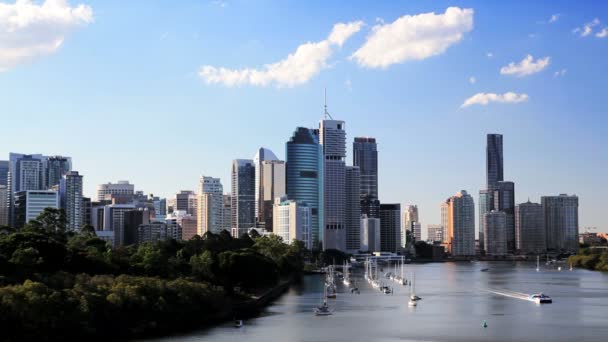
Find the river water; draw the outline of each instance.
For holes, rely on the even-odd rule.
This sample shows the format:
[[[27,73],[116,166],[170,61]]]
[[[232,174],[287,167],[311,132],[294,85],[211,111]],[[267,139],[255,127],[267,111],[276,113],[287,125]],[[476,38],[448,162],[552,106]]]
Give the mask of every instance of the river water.
[[[408,307],[409,288],[384,280],[396,290],[388,295],[374,289],[363,279],[361,271],[355,275],[361,294],[352,294],[344,285],[338,284],[338,298],[328,301],[335,311],[332,316],[314,317],[313,308],[320,303],[324,284],[322,276],[306,276],[300,285],[295,285],[284,295],[257,317],[245,320],[243,328],[236,328],[230,323],[180,336],[173,336],[159,341],[281,342],[346,341],[539,341],[608,341],[608,274],[584,270],[558,271],[552,267],[544,267],[537,273],[533,263],[477,262],[473,263],[443,263],[406,265],[406,273],[415,272],[415,293],[421,297],[417,307]],[[542,292],[553,297],[553,303],[540,305],[529,301],[490,293],[488,289],[510,290],[529,294]],[[488,327],[482,327],[485,320]]]

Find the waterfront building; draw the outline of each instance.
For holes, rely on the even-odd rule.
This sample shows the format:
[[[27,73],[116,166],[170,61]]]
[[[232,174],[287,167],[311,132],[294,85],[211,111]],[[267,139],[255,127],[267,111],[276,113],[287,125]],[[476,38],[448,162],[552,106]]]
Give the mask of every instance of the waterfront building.
[[[403,216],[401,232],[401,236],[402,240],[401,245],[402,248],[406,248],[407,241],[407,230],[411,233],[412,238],[416,241],[421,241],[421,237],[420,224],[416,225],[418,231],[414,231],[414,223],[419,223],[419,218],[417,205],[407,205],[403,212]]]
[[[442,202],[441,207],[441,225],[443,228],[443,243],[447,245],[448,239],[448,218],[449,208],[448,201],[444,202]]]
[[[320,139],[319,142],[323,149],[323,174],[324,178],[323,182],[324,196],[324,249],[335,249],[346,252],[345,191],[346,183],[346,168],[345,164],[346,150],[346,140],[345,121],[326,119],[320,121],[319,130]]]
[[[515,208],[516,245],[517,251],[522,254],[540,254],[546,252],[546,231],[544,221],[543,209],[541,204],[529,202],[519,204]]]
[[[262,147],[260,147],[253,158],[253,162],[255,167],[255,212],[256,226],[263,228],[267,221],[263,219],[264,213],[264,201],[263,190],[262,190],[264,181],[263,172],[263,163],[268,162],[279,161],[275,154],[269,149]],[[270,215],[272,215],[272,208],[274,201],[274,197],[270,199]],[[273,184],[268,184],[271,189]]]
[[[452,256],[458,257],[475,255],[475,211],[473,198],[464,190],[451,197],[446,201],[447,207],[447,219],[448,223],[447,234],[447,239],[448,249]]]
[[[273,208],[273,227],[275,227],[274,234],[280,236],[285,243],[290,243],[295,240],[302,241],[307,249],[312,249],[311,238],[311,225],[312,221],[311,208],[303,202],[298,203],[293,200],[288,200],[286,196],[276,198]]]
[[[129,181],[121,180],[114,184],[110,182],[106,184],[101,184],[97,186],[97,201],[102,201],[106,199],[106,195],[114,195],[133,196],[135,191],[134,190],[134,185],[129,183]]]
[[[360,170],[360,191],[361,213],[367,215],[367,217],[379,217],[379,207],[380,205],[378,191],[378,155],[376,139],[371,137],[355,137],[353,145],[353,166],[358,166]]]
[[[237,237],[247,234],[249,229],[255,226],[255,168],[253,160],[239,159],[233,160],[232,169],[231,185],[232,191],[232,204],[231,208],[232,212],[232,231],[234,236]]]
[[[497,210],[505,212],[506,216],[507,249],[509,253],[515,253],[515,198],[514,183],[509,181],[498,181],[493,189],[492,201],[493,200],[492,210]]]
[[[268,232],[273,232],[273,205],[275,199],[286,195],[286,165],[284,161],[278,160],[265,160],[260,163],[259,168],[260,177],[259,182],[259,192],[257,200],[257,210],[256,227],[263,228]]]
[[[372,253],[381,251],[381,233],[380,218],[369,217],[364,213],[361,218],[361,228],[360,236],[361,244],[359,249],[361,252],[365,252]]]
[[[58,156],[51,156],[45,158],[45,183],[43,187],[45,190],[51,188],[60,184],[62,177],[72,170],[72,163],[70,157]]]
[[[83,206],[83,176],[76,171],[69,171],[63,175],[59,182],[59,187],[60,207],[64,210],[67,221],[67,229],[73,231],[80,231],[80,230],[84,223],[85,208]]]
[[[345,170],[345,221],[346,243],[346,250],[351,253],[357,252],[361,245],[360,237],[361,224],[360,179],[360,168],[356,166],[347,166]]]
[[[480,252],[485,252],[484,235],[485,228],[484,225],[484,215],[492,210],[493,204],[492,195],[493,191],[485,189],[479,191],[478,213],[479,217],[479,230],[478,234],[479,240],[479,248]]]
[[[219,178],[215,178],[206,176],[200,176],[198,190],[198,200],[196,220],[197,222],[197,234],[202,237],[206,232],[219,233],[225,228],[223,222],[223,205],[224,198],[223,191],[223,187]]]
[[[50,208],[59,209],[59,199],[57,191],[45,190],[26,190],[24,191],[15,192],[14,196],[15,228],[21,228],[30,221],[37,218],[46,208]]]
[[[318,248],[322,246],[323,240],[323,154],[322,149],[314,130],[302,127],[298,127],[291,138],[286,144],[286,187],[288,199],[293,200],[299,203],[304,201],[311,209],[311,237],[313,248]]]
[[[430,224],[428,225],[427,226],[427,240],[434,243],[442,243],[444,240],[444,228],[442,225]]]
[[[486,247],[486,254],[490,256],[505,256],[507,253],[507,214],[503,211],[493,210],[484,214],[484,225],[485,229],[484,236],[485,239],[484,244]]]
[[[401,247],[400,243],[401,239],[401,204],[380,204],[380,248],[382,252],[390,252],[395,253],[399,251]]]
[[[567,252],[574,253],[578,252],[578,205],[579,201],[576,195],[561,194],[558,196],[541,196],[541,204],[543,208],[546,231],[546,242],[548,250],[554,252]]]

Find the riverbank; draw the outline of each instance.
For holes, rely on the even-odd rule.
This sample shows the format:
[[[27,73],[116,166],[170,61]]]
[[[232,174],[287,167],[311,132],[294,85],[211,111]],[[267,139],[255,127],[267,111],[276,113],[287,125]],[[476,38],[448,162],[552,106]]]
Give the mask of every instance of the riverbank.
[[[608,249],[602,248],[584,248],[579,251],[579,254],[568,257],[568,264],[574,267],[578,267],[598,271],[608,272]]]

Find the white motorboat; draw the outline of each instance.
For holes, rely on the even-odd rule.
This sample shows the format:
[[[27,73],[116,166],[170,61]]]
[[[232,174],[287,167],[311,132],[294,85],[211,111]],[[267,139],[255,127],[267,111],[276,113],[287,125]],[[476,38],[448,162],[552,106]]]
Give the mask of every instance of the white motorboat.
[[[552,303],[552,298],[542,293],[538,293],[540,294],[533,294],[529,296],[529,300],[536,302],[537,304],[541,304]]]
[[[234,325],[237,328],[239,328],[243,326],[243,320],[235,320]]]

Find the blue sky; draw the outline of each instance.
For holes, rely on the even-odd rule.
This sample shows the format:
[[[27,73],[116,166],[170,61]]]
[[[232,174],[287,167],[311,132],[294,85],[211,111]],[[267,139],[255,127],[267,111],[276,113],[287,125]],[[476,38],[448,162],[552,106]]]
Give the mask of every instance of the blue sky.
[[[580,196],[580,227],[592,226],[608,232],[608,222],[602,214],[608,187],[608,129],[606,83],[608,72],[608,39],[602,32],[608,25],[608,3],[560,1],[439,1],[333,2],[321,1],[71,1],[67,3],[56,0],[57,6],[76,10],[56,21],[39,16],[14,30],[3,13],[12,13],[14,2],[0,1],[0,46],[0,156],[13,152],[72,155],[74,167],[85,175],[85,192],[92,196],[98,183],[128,179],[144,192],[168,196],[182,189],[195,189],[199,174],[221,177],[225,191],[229,190],[230,161],[236,158],[252,158],[258,146],[268,147],[283,159],[286,142],[297,126],[315,127],[323,114],[323,89],[327,87],[329,111],[335,119],[346,120],[349,156],[354,136],[375,136],[380,144],[380,201],[418,204],[423,225],[439,223],[440,202],[463,188],[475,197],[485,182],[485,133],[504,134],[505,178],[516,183],[516,201],[540,201],[540,196],[572,192]],[[309,72],[308,65],[286,65],[277,71],[280,81],[264,73],[264,65],[283,61],[302,44],[323,42],[329,56]],[[200,74],[202,66],[231,69],[239,76],[245,68],[260,70],[264,84],[212,82]],[[441,18],[451,6],[467,12],[465,20],[443,29],[423,18]],[[351,31],[336,42],[328,37],[337,23],[352,23]],[[430,44],[431,56],[421,52],[411,56],[415,44]],[[386,65],[376,66],[402,45],[402,54]],[[16,47],[28,57],[9,58]],[[463,103],[477,93],[477,102],[462,108]],[[359,50],[367,59],[363,62],[353,55]],[[31,47],[49,46],[43,53]],[[440,41],[453,33],[453,42]],[[482,99],[500,99],[482,105]],[[530,54],[532,63],[521,63]],[[387,35],[373,35],[384,28]],[[398,26],[395,21],[410,15]],[[40,8],[26,8],[40,14]],[[62,38],[60,46],[50,44]],[[411,26],[418,29],[399,31]]]

